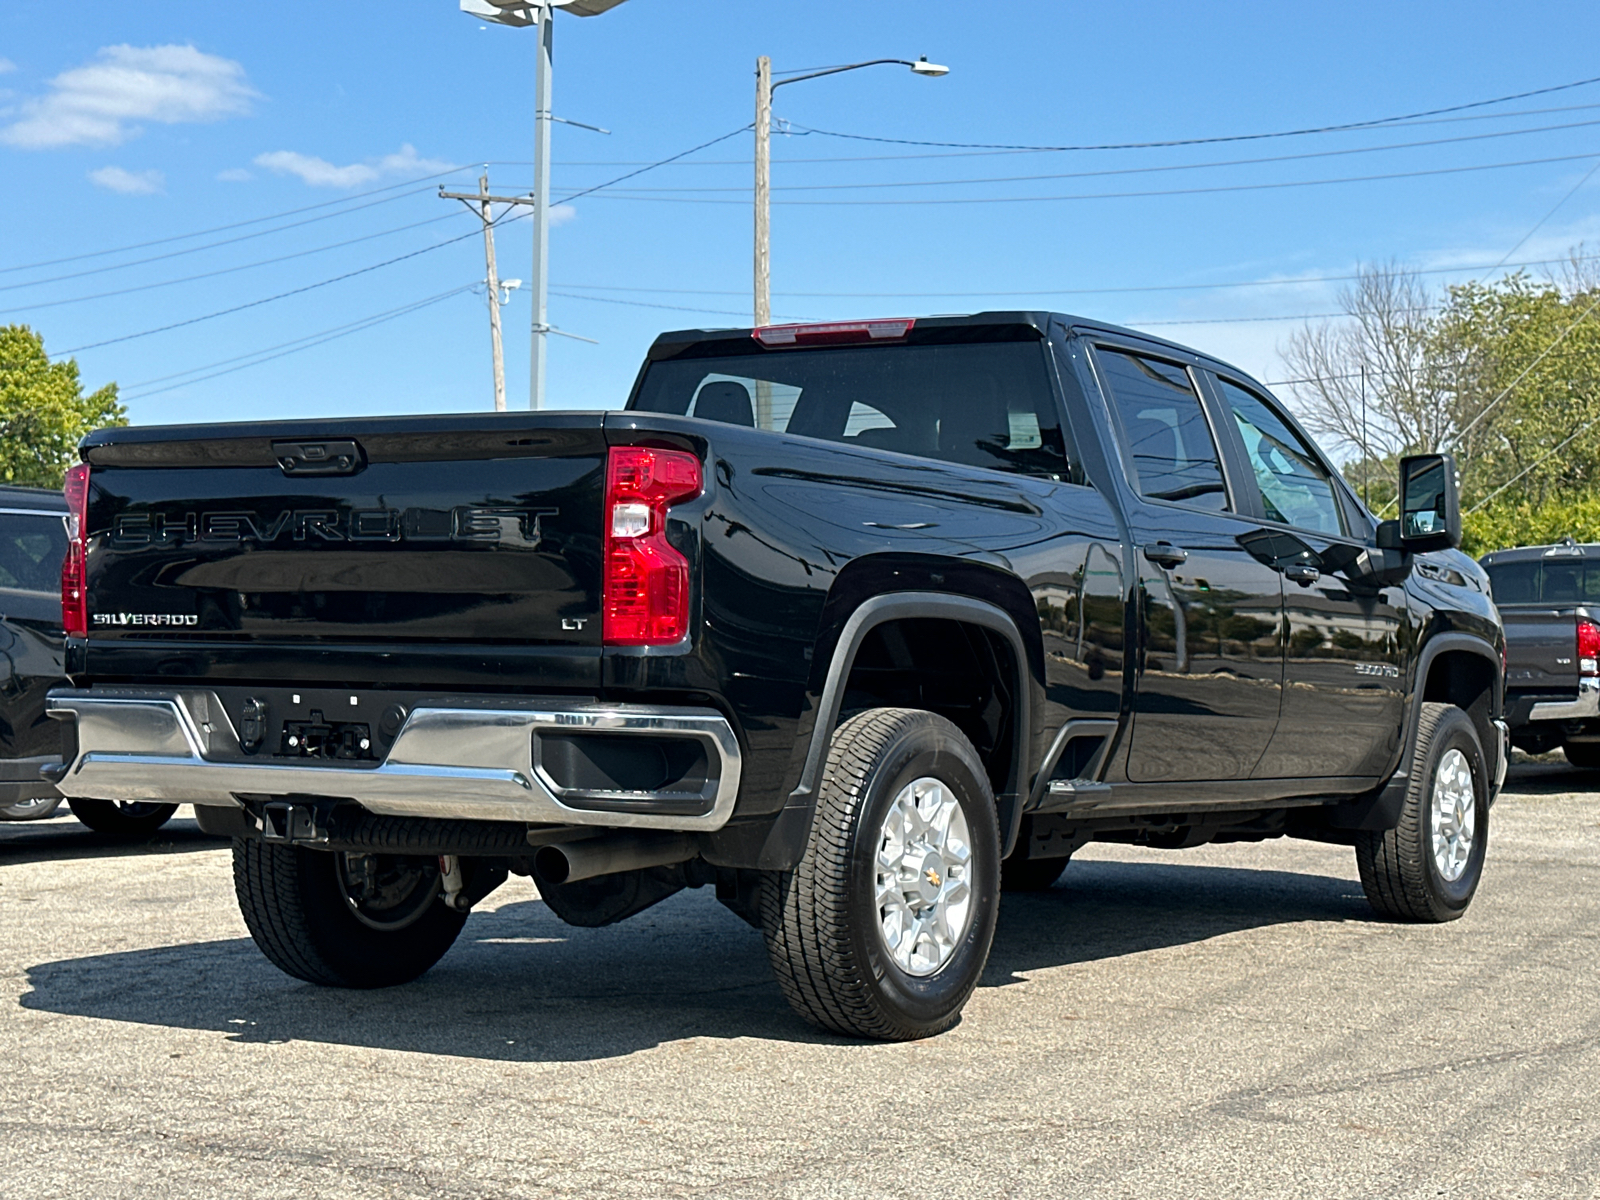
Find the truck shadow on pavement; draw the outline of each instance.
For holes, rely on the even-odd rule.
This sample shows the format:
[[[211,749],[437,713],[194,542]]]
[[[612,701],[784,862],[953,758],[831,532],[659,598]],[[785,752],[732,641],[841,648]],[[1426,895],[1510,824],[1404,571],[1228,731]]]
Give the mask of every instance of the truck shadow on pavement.
[[[841,1044],[792,1016],[770,972],[761,936],[702,892],[683,893],[627,923],[600,930],[570,929],[533,898],[474,915],[456,946],[431,973],[409,985],[373,992],[327,990],[282,976],[246,937],[45,962],[30,968],[22,1007],[54,1013],[218,1033],[253,1044],[304,1041],[509,1061],[574,1061],[606,1059],[699,1036]],[[1224,867],[1092,861],[1075,863],[1050,893],[1006,896],[983,987],[1010,985],[1035,972],[1199,942],[1224,934],[1283,923],[1340,923],[1370,916],[1358,884],[1326,876]]]
[[[1520,796],[1537,796],[1593,792],[1600,791],[1600,771],[1580,769],[1559,761],[1516,762],[1511,768],[1502,793],[1505,797]]]
[[[229,842],[203,832],[192,819],[175,818],[147,842],[129,842],[97,833],[64,814],[43,821],[0,822],[0,866],[52,861],[224,850]]]

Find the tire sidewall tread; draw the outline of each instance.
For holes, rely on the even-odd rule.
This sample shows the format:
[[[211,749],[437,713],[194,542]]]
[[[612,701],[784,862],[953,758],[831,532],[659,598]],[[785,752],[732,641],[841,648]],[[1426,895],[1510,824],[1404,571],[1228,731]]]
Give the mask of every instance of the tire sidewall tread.
[[[1363,833],[1356,841],[1356,857],[1364,890],[1374,909],[1387,916],[1412,922],[1437,923],[1457,919],[1466,912],[1481,880],[1489,838],[1488,769],[1475,727],[1466,713],[1455,705],[1424,701],[1419,717],[1405,797],[1398,825],[1392,830]],[[1469,862],[1460,880],[1452,883],[1441,877],[1433,859],[1431,823],[1432,794],[1438,762],[1450,747],[1463,750],[1473,777],[1477,820]]]
[[[981,763],[967,738],[948,720],[920,709],[880,708],[854,715],[835,731],[823,771],[806,851],[793,871],[767,873],[759,893],[762,923],[775,973],[791,1005],[812,1024],[851,1036],[897,1041],[929,1036],[954,1025],[982,973],[993,937],[999,894],[999,842],[994,799]],[[903,972],[890,958],[879,934],[875,893],[875,858],[883,818],[901,787],[924,774],[941,779],[963,805],[973,849],[973,913],[956,955],[932,976],[916,977]]]
[[[415,922],[394,932],[374,929],[358,920],[349,910],[340,892],[332,853],[288,845],[267,844],[257,839],[235,839],[233,846],[234,881],[241,912],[252,937],[265,956],[287,974],[314,984],[351,988],[386,987],[408,982],[425,973],[447,952],[464,926],[467,915],[436,902]]]

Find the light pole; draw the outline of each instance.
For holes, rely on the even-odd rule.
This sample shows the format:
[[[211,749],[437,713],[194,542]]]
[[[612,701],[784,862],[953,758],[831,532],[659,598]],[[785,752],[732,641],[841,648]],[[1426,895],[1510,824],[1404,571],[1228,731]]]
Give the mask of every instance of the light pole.
[[[770,134],[772,93],[780,86],[877,65],[899,65],[909,67],[913,73],[927,77],[938,77],[948,74],[948,67],[928,62],[925,56],[916,60],[884,59],[872,60],[811,72],[773,83],[769,56],[760,56],[757,60],[757,77],[755,127],[755,185],[754,322],[758,327],[770,324]]]
[[[545,395],[547,337],[550,331],[547,317],[550,142],[553,51],[553,11],[558,8],[575,16],[592,17],[610,10],[625,0],[458,0],[461,11],[483,21],[515,27],[537,26],[539,38],[535,77],[535,127],[533,220],[531,360],[530,365],[530,409],[542,409]]]

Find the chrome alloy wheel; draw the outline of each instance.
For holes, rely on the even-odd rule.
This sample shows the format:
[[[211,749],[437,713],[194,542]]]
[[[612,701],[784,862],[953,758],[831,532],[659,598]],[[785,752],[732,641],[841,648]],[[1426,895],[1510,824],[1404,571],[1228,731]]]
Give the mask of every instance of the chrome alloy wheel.
[[[900,789],[883,820],[875,856],[876,896],[880,927],[885,946],[896,965],[910,976],[925,977],[938,972],[951,958],[967,932],[973,916],[972,857],[969,826],[958,800],[940,780],[923,776]]]
[[[1437,767],[1433,783],[1431,814],[1432,851],[1436,868],[1445,881],[1453,883],[1461,878],[1466,869],[1472,852],[1476,825],[1476,793],[1469,761],[1460,749],[1451,748],[1442,755]]]

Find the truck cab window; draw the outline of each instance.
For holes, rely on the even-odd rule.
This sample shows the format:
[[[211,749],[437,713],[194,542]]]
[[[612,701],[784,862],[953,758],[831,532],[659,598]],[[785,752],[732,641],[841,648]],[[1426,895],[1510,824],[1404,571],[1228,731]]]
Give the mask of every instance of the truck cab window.
[[[1229,504],[1216,445],[1187,371],[1179,365],[1107,347],[1098,347],[1097,359],[1131,458],[1135,484],[1142,495],[1210,511],[1227,511]]]
[[[1047,477],[1074,484],[1086,482],[1061,428],[1044,345],[1035,339],[997,342],[765,350],[711,353],[650,364],[632,406],[633,410],[683,414],[735,425],[837,441],[846,445],[918,455],[963,465]]]
[[[67,551],[67,538],[61,515],[42,511],[38,517],[15,517],[0,538],[0,587],[48,593],[56,592],[60,586],[61,562]]]
[[[1217,384],[1234,417],[1269,519],[1318,533],[1340,536],[1345,532],[1332,478],[1303,440],[1289,426],[1261,397],[1219,376]]]

